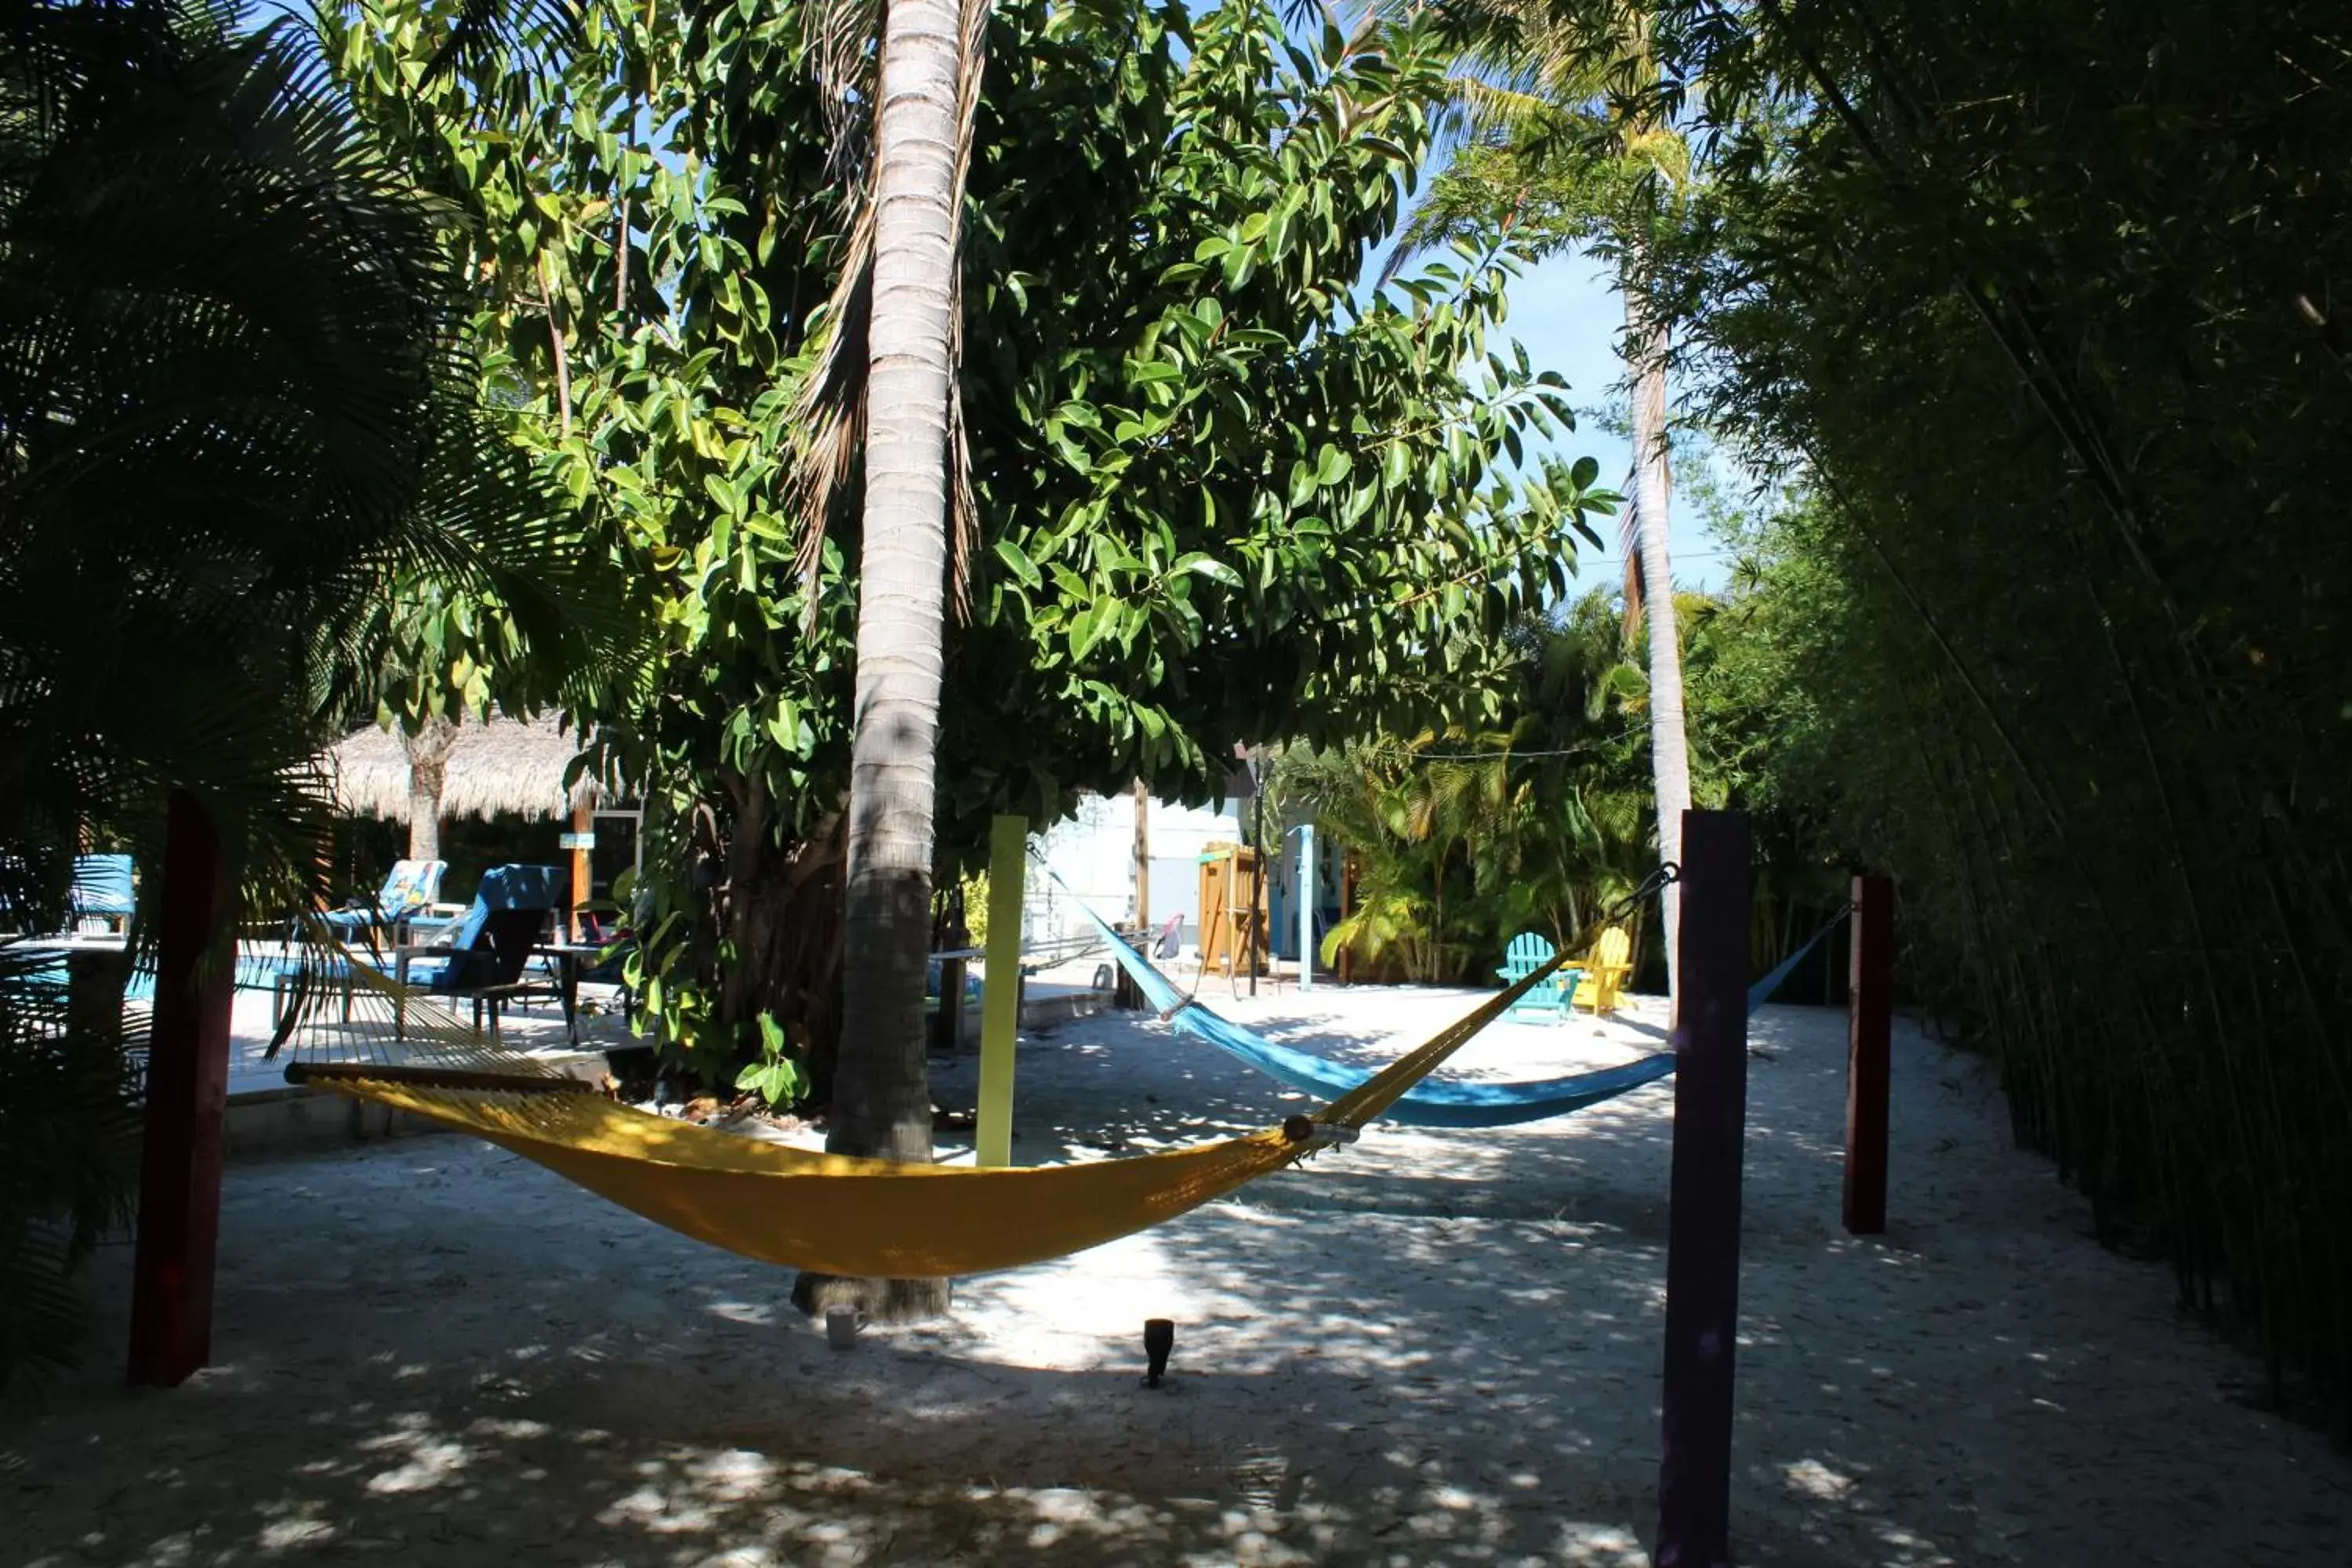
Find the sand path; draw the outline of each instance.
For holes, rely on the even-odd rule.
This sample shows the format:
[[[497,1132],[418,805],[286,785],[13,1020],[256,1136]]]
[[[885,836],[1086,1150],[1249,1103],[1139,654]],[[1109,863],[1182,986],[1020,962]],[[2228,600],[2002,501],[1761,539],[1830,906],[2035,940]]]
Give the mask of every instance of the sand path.
[[[0,1563],[226,1564],[367,1559],[407,1564],[1111,1563],[1642,1563],[1654,1515],[1670,1086],[1564,1121],[1496,1133],[1373,1131],[1360,1144],[1152,1232],[1054,1265],[961,1284],[955,1318],[835,1352],[783,1306],[788,1278],[658,1230],[504,1152],[456,1137],[420,1137],[232,1168],[226,1198],[215,1367],[172,1394],[118,1387],[125,1248],[109,1248],[90,1276],[102,1304],[89,1369],[0,1415]],[[1773,1007],[1757,1020],[1753,1067],[1734,1527],[1739,1561],[1758,1564],[2039,1564],[2049,1568],[2343,1563],[2352,1542],[2352,1463],[2315,1435],[2242,1404],[2257,1369],[2177,1316],[2165,1271],[2102,1252],[2044,1163],[2010,1149],[2002,1109],[1979,1068],[1906,1029],[1897,1038],[1892,1234],[1857,1243],[1837,1226],[1843,1015]],[[1112,1015],[1023,1043],[1019,1159],[1101,1158],[1263,1122],[1299,1103],[1270,1082],[1152,1022]],[[1464,994],[1363,988],[1228,1002],[1215,982],[1211,1005],[1298,1040],[1373,1058],[1462,1010]],[[1607,1026],[1501,1025],[1465,1054],[1464,1071],[1531,1077],[1622,1060],[1655,1044],[1655,1002]],[[1172,1388],[1139,1389],[1140,1320],[1180,1321]],[[969,1058],[937,1073],[940,1104],[971,1103]]]

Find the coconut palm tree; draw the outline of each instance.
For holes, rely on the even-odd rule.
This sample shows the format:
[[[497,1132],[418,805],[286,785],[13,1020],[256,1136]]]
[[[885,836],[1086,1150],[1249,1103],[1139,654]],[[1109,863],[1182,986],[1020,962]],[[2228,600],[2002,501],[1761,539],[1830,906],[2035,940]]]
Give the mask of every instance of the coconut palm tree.
[[[931,906],[936,751],[950,543],[961,447],[954,384],[960,300],[957,255],[963,186],[981,74],[989,0],[884,0],[873,120],[873,187],[835,299],[835,333],[803,399],[815,434],[809,509],[813,549],[831,502],[829,478],[861,435],[864,455],[855,709],[845,898],[843,1031],[834,1084],[830,1150],[908,1162],[929,1162],[932,1152],[924,1011]],[[853,1301],[874,1318],[904,1320],[945,1310],[947,1283],[935,1280],[842,1281],[803,1279],[794,1298],[808,1310]],[[856,6],[835,7],[829,36],[854,34]]]
[[[1624,517],[1627,637],[1645,631],[1651,750],[1660,858],[1680,860],[1682,816],[1691,804],[1690,763],[1668,541],[1672,487],[1667,448],[1669,328],[1642,286],[1652,225],[1689,167],[1681,140],[1627,105],[1654,81],[1643,9],[1617,0],[1451,0],[1441,8],[1442,24],[1458,43],[1456,129],[1472,152],[1408,224],[1397,258],[1451,237],[1471,212],[1501,209],[1540,227],[1560,247],[1581,242],[1616,258],[1625,313],[1623,353],[1631,395],[1634,493]],[[1672,884],[1664,891],[1662,910],[1670,992],[1677,991],[1679,894]],[[1421,0],[1391,0],[1384,8],[1399,18],[1421,7]]]

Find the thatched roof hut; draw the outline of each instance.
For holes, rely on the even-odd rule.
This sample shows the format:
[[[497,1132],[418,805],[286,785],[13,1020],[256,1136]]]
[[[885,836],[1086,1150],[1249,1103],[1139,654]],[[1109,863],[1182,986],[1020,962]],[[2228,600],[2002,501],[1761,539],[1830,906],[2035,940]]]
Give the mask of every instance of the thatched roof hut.
[[[469,718],[457,726],[446,761],[440,805],[443,818],[512,814],[535,818],[569,818],[576,809],[593,806],[601,797],[614,793],[587,776],[567,790],[564,778],[581,750],[581,736],[550,717],[526,722],[496,715],[486,723]],[[410,773],[407,755],[399,733],[373,726],[347,736],[330,749],[325,760],[340,806],[352,813],[405,823],[410,812]]]

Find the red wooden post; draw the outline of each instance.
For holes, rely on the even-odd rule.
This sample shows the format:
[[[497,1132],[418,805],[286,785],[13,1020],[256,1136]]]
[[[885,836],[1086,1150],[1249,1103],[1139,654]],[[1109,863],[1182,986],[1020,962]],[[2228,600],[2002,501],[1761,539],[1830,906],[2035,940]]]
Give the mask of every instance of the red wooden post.
[[[222,1143],[235,974],[231,954],[207,968],[203,961],[227,912],[228,883],[218,833],[205,807],[186,791],[174,791],[170,800],[159,929],[158,969],[146,1085],[143,1151],[131,1303],[129,1378],[133,1384],[176,1385],[207,1362],[221,1190]]]
[[[1894,956],[1893,888],[1888,877],[1866,876],[1853,879],[1849,1011],[1849,1072],[1845,1130],[1843,1225],[1851,1235],[1876,1235],[1885,1229],[1890,1081],[1890,1052]]]
[[[1679,964],[1680,999],[1667,1266],[1657,1568],[1724,1568],[1728,1563],[1730,1458],[1738,1279],[1747,1058],[1747,1008],[1751,847],[1748,818],[1739,811],[1689,811],[1684,816]]]

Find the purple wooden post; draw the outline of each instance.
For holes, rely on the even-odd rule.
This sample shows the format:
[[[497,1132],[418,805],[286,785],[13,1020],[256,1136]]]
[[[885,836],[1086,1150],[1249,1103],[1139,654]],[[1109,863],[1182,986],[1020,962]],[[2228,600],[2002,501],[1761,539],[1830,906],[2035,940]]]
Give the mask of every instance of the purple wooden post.
[[[1729,1493],[1747,1061],[1746,1044],[1751,834],[1745,812],[1692,811],[1685,813],[1681,875],[1679,1042],[1670,1194],[1658,1537],[1654,1560],[1657,1568],[1723,1568],[1729,1563]]]
[[[1844,1227],[1853,1235],[1882,1235],[1885,1227],[1888,1148],[1894,931],[1892,881],[1882,875],[1854,878],[1849,1016],[1849,1067],[1843,1215]]]
[[[171,795],[160,914],[158,965],[147,1077],[141,1195],[134,1255],[129,1370],[131,1384],[174,1386],[208,1362],[222,1171],[222,1143],[235,974],[233,961],[215,964],[197,984],[205,955],[226,915],[228,887],[218,832],[205,807],[185,790]]]

